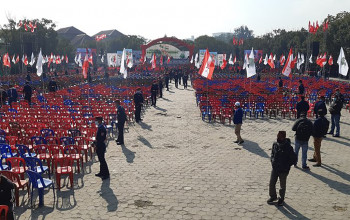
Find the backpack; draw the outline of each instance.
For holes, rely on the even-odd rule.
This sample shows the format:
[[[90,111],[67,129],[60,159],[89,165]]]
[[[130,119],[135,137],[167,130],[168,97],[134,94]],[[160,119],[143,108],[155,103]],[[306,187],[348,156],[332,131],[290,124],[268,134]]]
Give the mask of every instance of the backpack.
[[[296,132],[296,136],[298,140],[304,141],[308,141],[312,133],[312,127],[310,127],[310,121],[307,120],[307,119],[303,119],[305,120],[300,121],[297,127]]]
[[[327,134],[329,127],[329,121],[325,118],[323,118],[322,123],[322,134],[325,135]]]

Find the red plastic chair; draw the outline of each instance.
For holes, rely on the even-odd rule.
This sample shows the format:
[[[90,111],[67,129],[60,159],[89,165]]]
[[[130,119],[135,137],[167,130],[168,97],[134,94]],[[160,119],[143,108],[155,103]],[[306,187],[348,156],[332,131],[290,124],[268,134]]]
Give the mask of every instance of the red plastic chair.
[[[54,165],[55,169],[56,181],[58,188],[59,191],[61,187],[61,176],[64,175],[69,175],[71,187],[73,188],[73,171],[72,166],[73,160],[69,158],[58,158],[54,159]]]
[[[36,153],[37,157],[38,158],[43,161],[46,161],[48,168],[51,172],[50,166],[51,166],[52,159],[50,151],[48,145],[44,144],[42,144],[34,146],[34,149]]]
[[[69,158],[73,160],[73,162],[76,161],[77,166],[78,170],[78,173],[80,173],[80,161],[83,170],[83,156],[80,151],[77,145],[68,145],[64,147],[64,158]]]
[[[7,205],[0,205],[0,217],[4,211],[4,219],[6,220],[7,218],[7,216],[9,208]]]
[[[0,171],[0,175],[1,174],[5,176],[15,184],[15,191],[16,205],[18,208],[19,204],[19,189],[24,189],[26,186],[28,194],[29,197],[29,190],[30,192],[29,184],[28,180],[21,180],[18,174],[15,173],[11,171]]]
[[[12,157],[10,158],[6,158],[6,162],[11,168],[10,170],[15,173],[21,176],[21,179],[24,179],[24,174],[27,169],[26,167],[25,160],[22,158],[16,157]]]
[[[90,157],[92,160],[92,151],[91,146],[88,141],[87,141],[85,137],[80,136],[76,136],[75,138],[74,136],[74,139],[80,151],[80,152],[84,152],[85,158],[86,163],[88,159],[88,153],[90,150]]]

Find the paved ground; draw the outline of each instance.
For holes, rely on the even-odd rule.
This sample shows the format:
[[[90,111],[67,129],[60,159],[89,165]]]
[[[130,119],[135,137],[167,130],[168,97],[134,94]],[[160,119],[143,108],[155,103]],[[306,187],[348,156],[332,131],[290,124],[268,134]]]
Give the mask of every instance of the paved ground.
[[[284,207],[267,206],[269,177],[271,169],[269,158],[272,144],[279,130],[286,130],[289,137],[293,137],[291,130],[294,120],[282,119],[245,119],[243,126],[243,136],[245,143],[241,146],[234,144],[235,138],[233,125],[210,124],[201,120],[192,88],[185,90],[171,88],[171,92],[164,92],[164,98],[159,100],[156,108],[151,107],[146,110],[143,123],[130,126],[129,132],[125,136],[125,146],[119,147],[112,141],[108,145],[107,160],[111,174],[111,179],[103,182],[93,175],[99,170],[99,164],[95,161],[86,165],[84,175],[75,174],[74,189],[65,187],[55,195],[57,200],[53,200],[52,190],[45,193],[45,207],[30,209],[28,197],[22,193],[23,204],[15,210],[18,219],[173,219],[320,219],[350,219],[350,113],[343,110],[344,117],[341,118],[341,138],[328,137],[323,141],[321,150],[324,164],[319,168],[311,167],[311,171],[305,172],[297,168],[292,168],[287,181],[286,203]],[[309,146],[309,158],[313,153],[313,147]]]

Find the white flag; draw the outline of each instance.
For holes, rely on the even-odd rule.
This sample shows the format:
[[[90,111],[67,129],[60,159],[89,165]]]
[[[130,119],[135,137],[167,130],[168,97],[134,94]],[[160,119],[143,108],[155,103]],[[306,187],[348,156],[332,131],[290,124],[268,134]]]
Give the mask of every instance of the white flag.
[[[233,58],[232,59],[232,54],[230,54],[229,63],[230,65],[234,65]]]
[[[124,47],[121,60],[120,73],[124,75],[123,76],[125,79],[127,76],[127,68],[125,67],[126,55],[125,49]]]
[[[268,56],[267,53],[264,59],[264,65],[267,65],[268,63]]]
[[[31,56],[31,60],[29,64],[32,66],[33,66],[35,62],[35,58],[33,52],[32,52]]]
[[[81,54],[80,52],[77,59],[77,64],[80,66],[78,67],[82,67]]]
[[[196,68],[199,69],[200,67],[199,61],[198,58],[198,53],[196,53],[195,58],[195,62],[194,60]]]
[[[312,60],[312,53],[309,59],[309,63],[313,63]]]
[[[252,76],[256,75],[255,61],[254,56],[254,52],[253,47],[249,56],[249,60],[247,68],[247,78],[251,77]]]
[[[344,51],[342,47],[341,46],[340,53],[340,54],[338,58],[337,62],[339,66],[339,74],[344,75],[342,76],[347,76],[348,71],[349,67],[345,57]]]
[[[104,56],[102,54],[101,62],[104,63]]]
[[[193,61],[193,57],[192,55],[190,62],[192,65]]]
[[[41,74],[42,76],[43,70],[42,66],[43,62],[43,58],[41,48],[38,56],[37,65],[36,63],[37,74],[40,78]]]

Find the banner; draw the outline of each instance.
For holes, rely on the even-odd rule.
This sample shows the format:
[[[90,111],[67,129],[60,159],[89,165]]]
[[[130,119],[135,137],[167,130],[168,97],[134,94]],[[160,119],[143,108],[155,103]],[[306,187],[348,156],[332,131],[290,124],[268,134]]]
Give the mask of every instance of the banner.
[[[117,65],[117,53],[107,53],[107,62],[109,67],[116,67]],[[119,67],[120,65],[120,59],[119,61]]]
[[[257,62],[259,61],[260,57],[264,56],[263,55],[263,51],[261,50],[254,50],[254,61]],[[246,54],[248,54],[248,58],[251,52],[251,50],[244,50],[244,56],[245,58]]]
[[[152,55],[153,54],[155,53],[157,57],[161,57],[159,56],[162,55],[168,57],[168,56],[173,58],[174,59],[188,59],[189,55],[189,51],[182,51],[179,49],[171,45],[167,44],[158,44],[150,47],[146,50],[146,53],[147,59],[150,59]]]
[[[217,60],[218,66],[220,66],[221,67],[223,63],[223,60],[226,60],[226,54],[218,54],[217,56]]]

